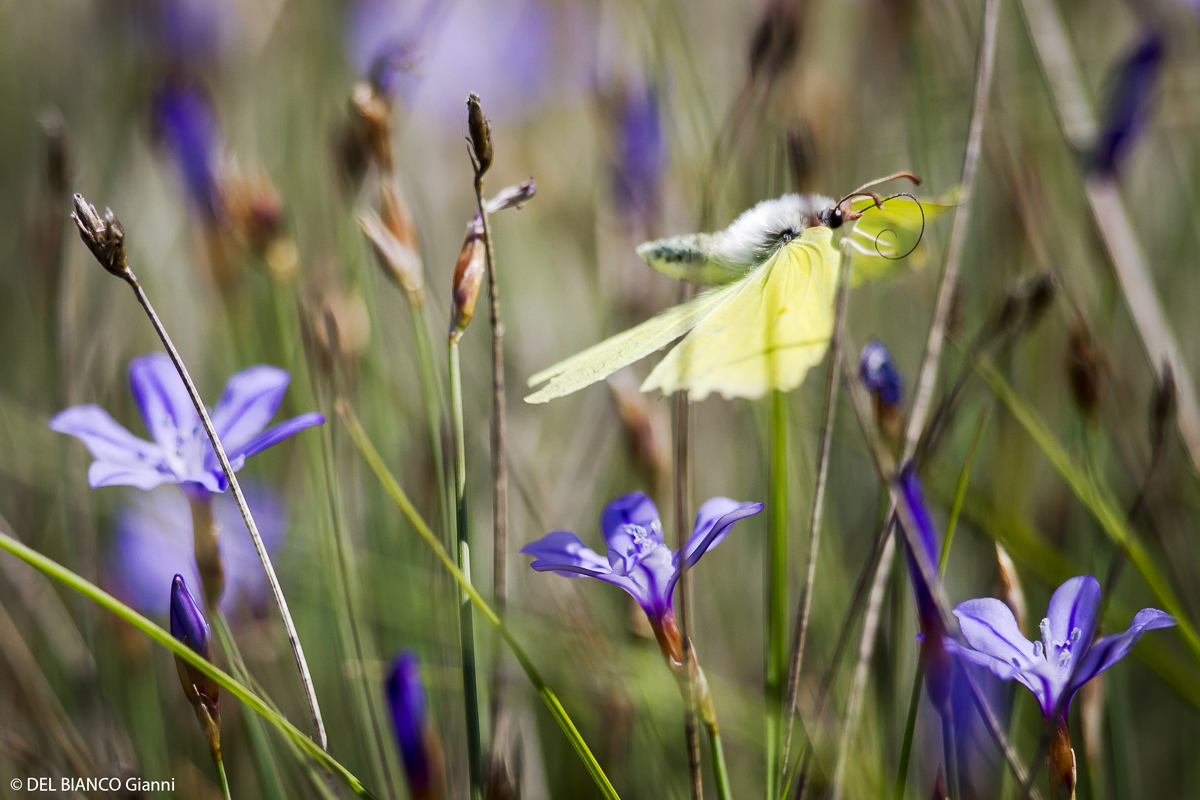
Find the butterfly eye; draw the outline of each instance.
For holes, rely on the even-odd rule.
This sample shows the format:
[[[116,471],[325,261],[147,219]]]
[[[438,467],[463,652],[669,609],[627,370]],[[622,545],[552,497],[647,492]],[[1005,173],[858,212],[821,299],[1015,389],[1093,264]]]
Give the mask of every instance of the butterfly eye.
[[[844,221],[843,213],[840,206],[836,206],[824,213],[824,222],[826,226],[832,229],[840,228]]]

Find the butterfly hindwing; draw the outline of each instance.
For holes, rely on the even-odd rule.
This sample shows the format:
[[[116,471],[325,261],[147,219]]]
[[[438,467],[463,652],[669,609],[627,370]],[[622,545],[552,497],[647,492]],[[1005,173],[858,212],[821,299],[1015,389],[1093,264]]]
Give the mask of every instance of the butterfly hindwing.
[[[778,250],[772,258],[725,291],[733,291],[728,300],[712,310],[653,370],[641,388],[643,392],[658,388],[668,394],[681,389],[689,392],[692,400],[701,400],[715,390],[725,397],[758,398],[771,388],[787,392],[799,386],[808,370],[822,360],[832,333],[834,296],[841,255],[832,242],[832,230],[815,226]]]
[[[850,274],[851,286],[857,286],[868,280],[885,276],[894,271],[902,257],[916,246],[927,223],[943,215],[957,204],[957,197],[953,194],[939,201],[919,201],[907,196],[897,196],[886,199],[881,207],[875,207],[872,199],[865,197],[856,198],[851,203],[851,209],[863,213],[843,240],[850,249]],[[912,266],[921,266],[919,261]]]
[[[685,303],[676,306],[641,324],[612,337],[531,377],[528,383],[530,388],[549,380],[548,384],[526,398],[528,403],[542,403],[569,394],[607,377],[617,370],[634,362],[665,346],[686,333],[715,308],[725,302],[740,283],[706,292]]]

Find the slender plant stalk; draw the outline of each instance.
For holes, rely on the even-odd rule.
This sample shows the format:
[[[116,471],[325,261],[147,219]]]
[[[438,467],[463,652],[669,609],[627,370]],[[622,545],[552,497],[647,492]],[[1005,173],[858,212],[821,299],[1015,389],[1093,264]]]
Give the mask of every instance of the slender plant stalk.
[[[715,781],[719,800],[732,800],[733,796],[720,735],[719,728],[715,722],[707,725],[707,729]]]
[[[946,770],[947,789],[951,800],[960,800],[960,782],[957,747],[957,739],[952,711],[942,715],[942,733],[943,751]]]
[[[252,757],[255,763],[263,796],[267,800],[284,800],[278,768],[262,727],[262,720],[256,715],[245,715],[245,720]],[[219,609],[214,616],[214,624],[219,640],[236,679],[244,683],[249,682],[250,678],[226,617]]]
[[[770,416],[770,442],[769,533],[766,570],[767,602],[766,694],[767,712],[767,799],[772,800],[778,797],[782,762],[783,678],[786,669],[787,576],[788,474],[788,419],[786,394],[774,390],[771,395]]]
[[[460,636],[462,671],[467,729],[469,772],[472,798],[481,798],[483,786],[481,731],[473,622],[468,593],[464,590],[460,597]],[[471,584],[469,516],[465,495],[466,473],[465,439],[459,347],[456,342],[450,342],[449,348],[450,392],[452,421],[455,433],[455,484],[458,567],[468,584]]]
[[[785,758],[789,754],[794,721],[797,711],[799,683],[810,618],[821,532],[825,490],[827,486],[839,382],[837,372],[841,354],[841,333],[846,313],[848,293],[848,280],[839,280],[830,357],[827,378],[822,438],[818,455],[817,477],[809,528],[810,533],[806,573],[802,586],[791,656],[785,704],[785,729],[782,752]],[[780,766],[786,768],[786,759]]]
[[[959,477],[948,521],[946,534],[939,557],[938,572],[939,579],[945,572],[951,545],[964,504],[971,471],[990,413],[990,406],[986,406],[981,413]],[[903,797],[911,754],[915,723],[924,673],[924,664],[918,663],[910,696],[910,700],[893,799],[899,800]],[[957,791],[957,783],[953,780],[951,791]],[[947,767],[947,779],[950,780],[949,767]]]
[[[231,800],[229,786],[222,758],[218,755],[214,755],[214,761],[218,775],[218,779],[222,794],[225,800]]]
[[[692,800],[702,800],[703,791],[696,703],[692,687],[694,682],[691,668],[694,658],[690,632],[691,617],[690,584],[686,558],[681,556],[679,586],[680,608],[679,619],[682,639],[683,667],[679,673],[685,708],[685,741],[688,759],[689,790]],[[689,535],[687,522],[690,515],[690,406],[686,391],[679,391],[674,398],[674,423],[673,430],[674,460],[673,493],[677,548],[678,553],[685,553]],[[709,732],[712,741],[714,725]]]
[[[494,627],[513,653],[519,664],[574,748],[606,800],[620,800],[615,790],[555,694],[546,684],[530,658],[510,631],[473,586],[467,577],[442,546],[390,472],[353,413],[344,401],[338,401],[338,411],[365,459],[393,500],[421,538],[431,549],[481,614]]]
[[[419,305],[409,296],[410,313],[418,362],[418,370],[425,409],[432,457],[435,474],[435,484],[439,499],[438,504],[446,545],[451,547],[454,540],[453,528],[451,522],[453,501],[450,487],[447,480],[446,463],[442,444],[442,391],[435,362],[433,345],[426,318],[426,307],[423,303]]]
[[[0,531],[0,547],[114,614],[215,681],[226,691],[276,727],[307,755],[321,764],[341,780],[358,795],[368,798],[374,797],[353,774],[257,694],[175,638],[168,632],[97,586],[52,560],[28,547],[5,532]]]
[[[240,511],[268,580],[274,598],[279,609],[296,662],[319,746],[323,751],[328,749],[326,732],[311,676],[292,617],[269,555],[246,501],[241,488],[206,408],[177,349],[132,270],[126,267],[121,277],[130,285],[165,347],[184,384],[209,438]]]

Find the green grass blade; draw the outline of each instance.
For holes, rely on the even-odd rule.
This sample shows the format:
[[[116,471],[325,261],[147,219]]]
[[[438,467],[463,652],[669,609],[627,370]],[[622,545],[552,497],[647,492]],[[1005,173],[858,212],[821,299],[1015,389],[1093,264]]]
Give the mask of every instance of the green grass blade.
[[[420,536],[432,550],[476,608],[496,630],[509,647],[532,684],[574,748],[606,800],[620,800],[619,796],[559,700],[545,683],[531,660],[512,634],[463,573],[419,514],[384,462],[355,415],[344,401],[338,401],[337,409],[364,458],[385,489]]]
[[[1034,411],[1022,400],[987,360],[979,360],[975,367],[1054,466],[1078,498],[1088,509],[1112,541],[1124,550],[1129,560],[1139,572],[1164,610],[1173,615],[1177,622],[1176,631],[1195,661],[1200,665],[1200,639],[1170,587],[1128,525],[1124,514],[1111,494],[1097,479],[1075,463]]]
[[[332,772],[360,797],[374,798],[355,776],[279,713],[270,708],[266,702],[232,677],[177,640],[167,631],[87,580],[4,533],[0,531],[0,547],[54,579],[66,585],[117,616],[217,682],[222,688],[278,728],[310,756]]]

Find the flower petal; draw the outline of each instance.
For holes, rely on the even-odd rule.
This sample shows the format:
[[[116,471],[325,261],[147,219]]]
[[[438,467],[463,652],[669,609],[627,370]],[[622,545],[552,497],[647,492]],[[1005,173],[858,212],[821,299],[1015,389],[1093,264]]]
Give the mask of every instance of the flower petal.
[[[1101,600],[1101,587],[1095,577],[1089,575],[1074,577],[1063,583],[1054,593],[1050,601],[1047,612],[1050,636],[1054,644],[1075,643],[1071,650],[1073,659],[1086,650],[1086,646],[1093,638]],[[1073,633],[1078,628],[1078,636]]]
[[[760,513],[765,506],[761,503],[741,503],[725,497],[714,497],[702,504],[698,510],[692,534],[687,543],[686,550],[687,566],[691,567],[707,552],[722,542],[735,522]]]
[[[144,490],[152,489],[166,482],[173,482],[173,476],[156,468],[119,464],[97,460],[90,465],[88,471],[89,485],[93,488],[118,485],[130,486]]]
[[[1015,680],[1023,685],[1033,693],[1044,715],[1050,714],[1053,710],[1056,699],[1046,678],[1038,672],[1015,667],[1011,662],[962,645],[951,637],[945,637],[943,641],[948,652],[969,663],[985,668],[1001,680]]]
[[[538,571],[551,571],[569,577],[577,577],[581,576],[600,577],[612,572],[609,562],[590,549],[574,534],[568,531],[554,531],[523,547],[519,552],[536,558],[529,566]]]
[[[1158,609],[1147,608],[1141,610],[1136,614],[1128,628],[1123,633],[1106,636],[1095,641],[1080,663],[1076,666],[1068,692],[1068,701],[1075,691],[1093,677],[1113,666],[1129,652],[1145,631],[1173,626],[1177,623],[1174,617]]]
[[[237,458],[248,458],[307,428],[324,423],[325,417],[317,412],[310,412],[290,419],[264,431],[253,438],[238,451],[227,451],[231,464],[236,462]]]
[[[996,598],[981,598],[963,602],[954,608],[953,613],[958,618],[963,636],[974,650],[1003,662],[1017,669],[1027,668],[1032,662],[1034,655],[1034,645],[1021,633],[1011,609]]]
[[[159,447],[135,436],[113,419],[108,413],[98,406],[89,404],[65,409],[50,420],[49,427],[54,431],[74,436],[82,441],[92,455],[99,461],[125,465],[147,465],[150,469],[162,462],[162,455]]]
[[[265,428],[277,411],[290,381],[290,374],[285,370],[270,365],[258,365],[241,371],[230,377],[211,415],[213,423],[227,451],[239,451],[247,445],[253,437]]]
[[[641,491],[624,495],[610,502],[604,509],[601,519],[601,528],[605,539],[611,546],[613,537],[618,535],[623,525],[636,525],[642,527],[658,542],[662,543],[662,527],[655,503]]]
[[[180,438],[191,440],[200,425],[200,420],[183,383],[169,357],[164,352],[146,354],[131,361],[129,368],[129,377],[132,391],[149,431],[168,459],[178,450],[181,444]]]

